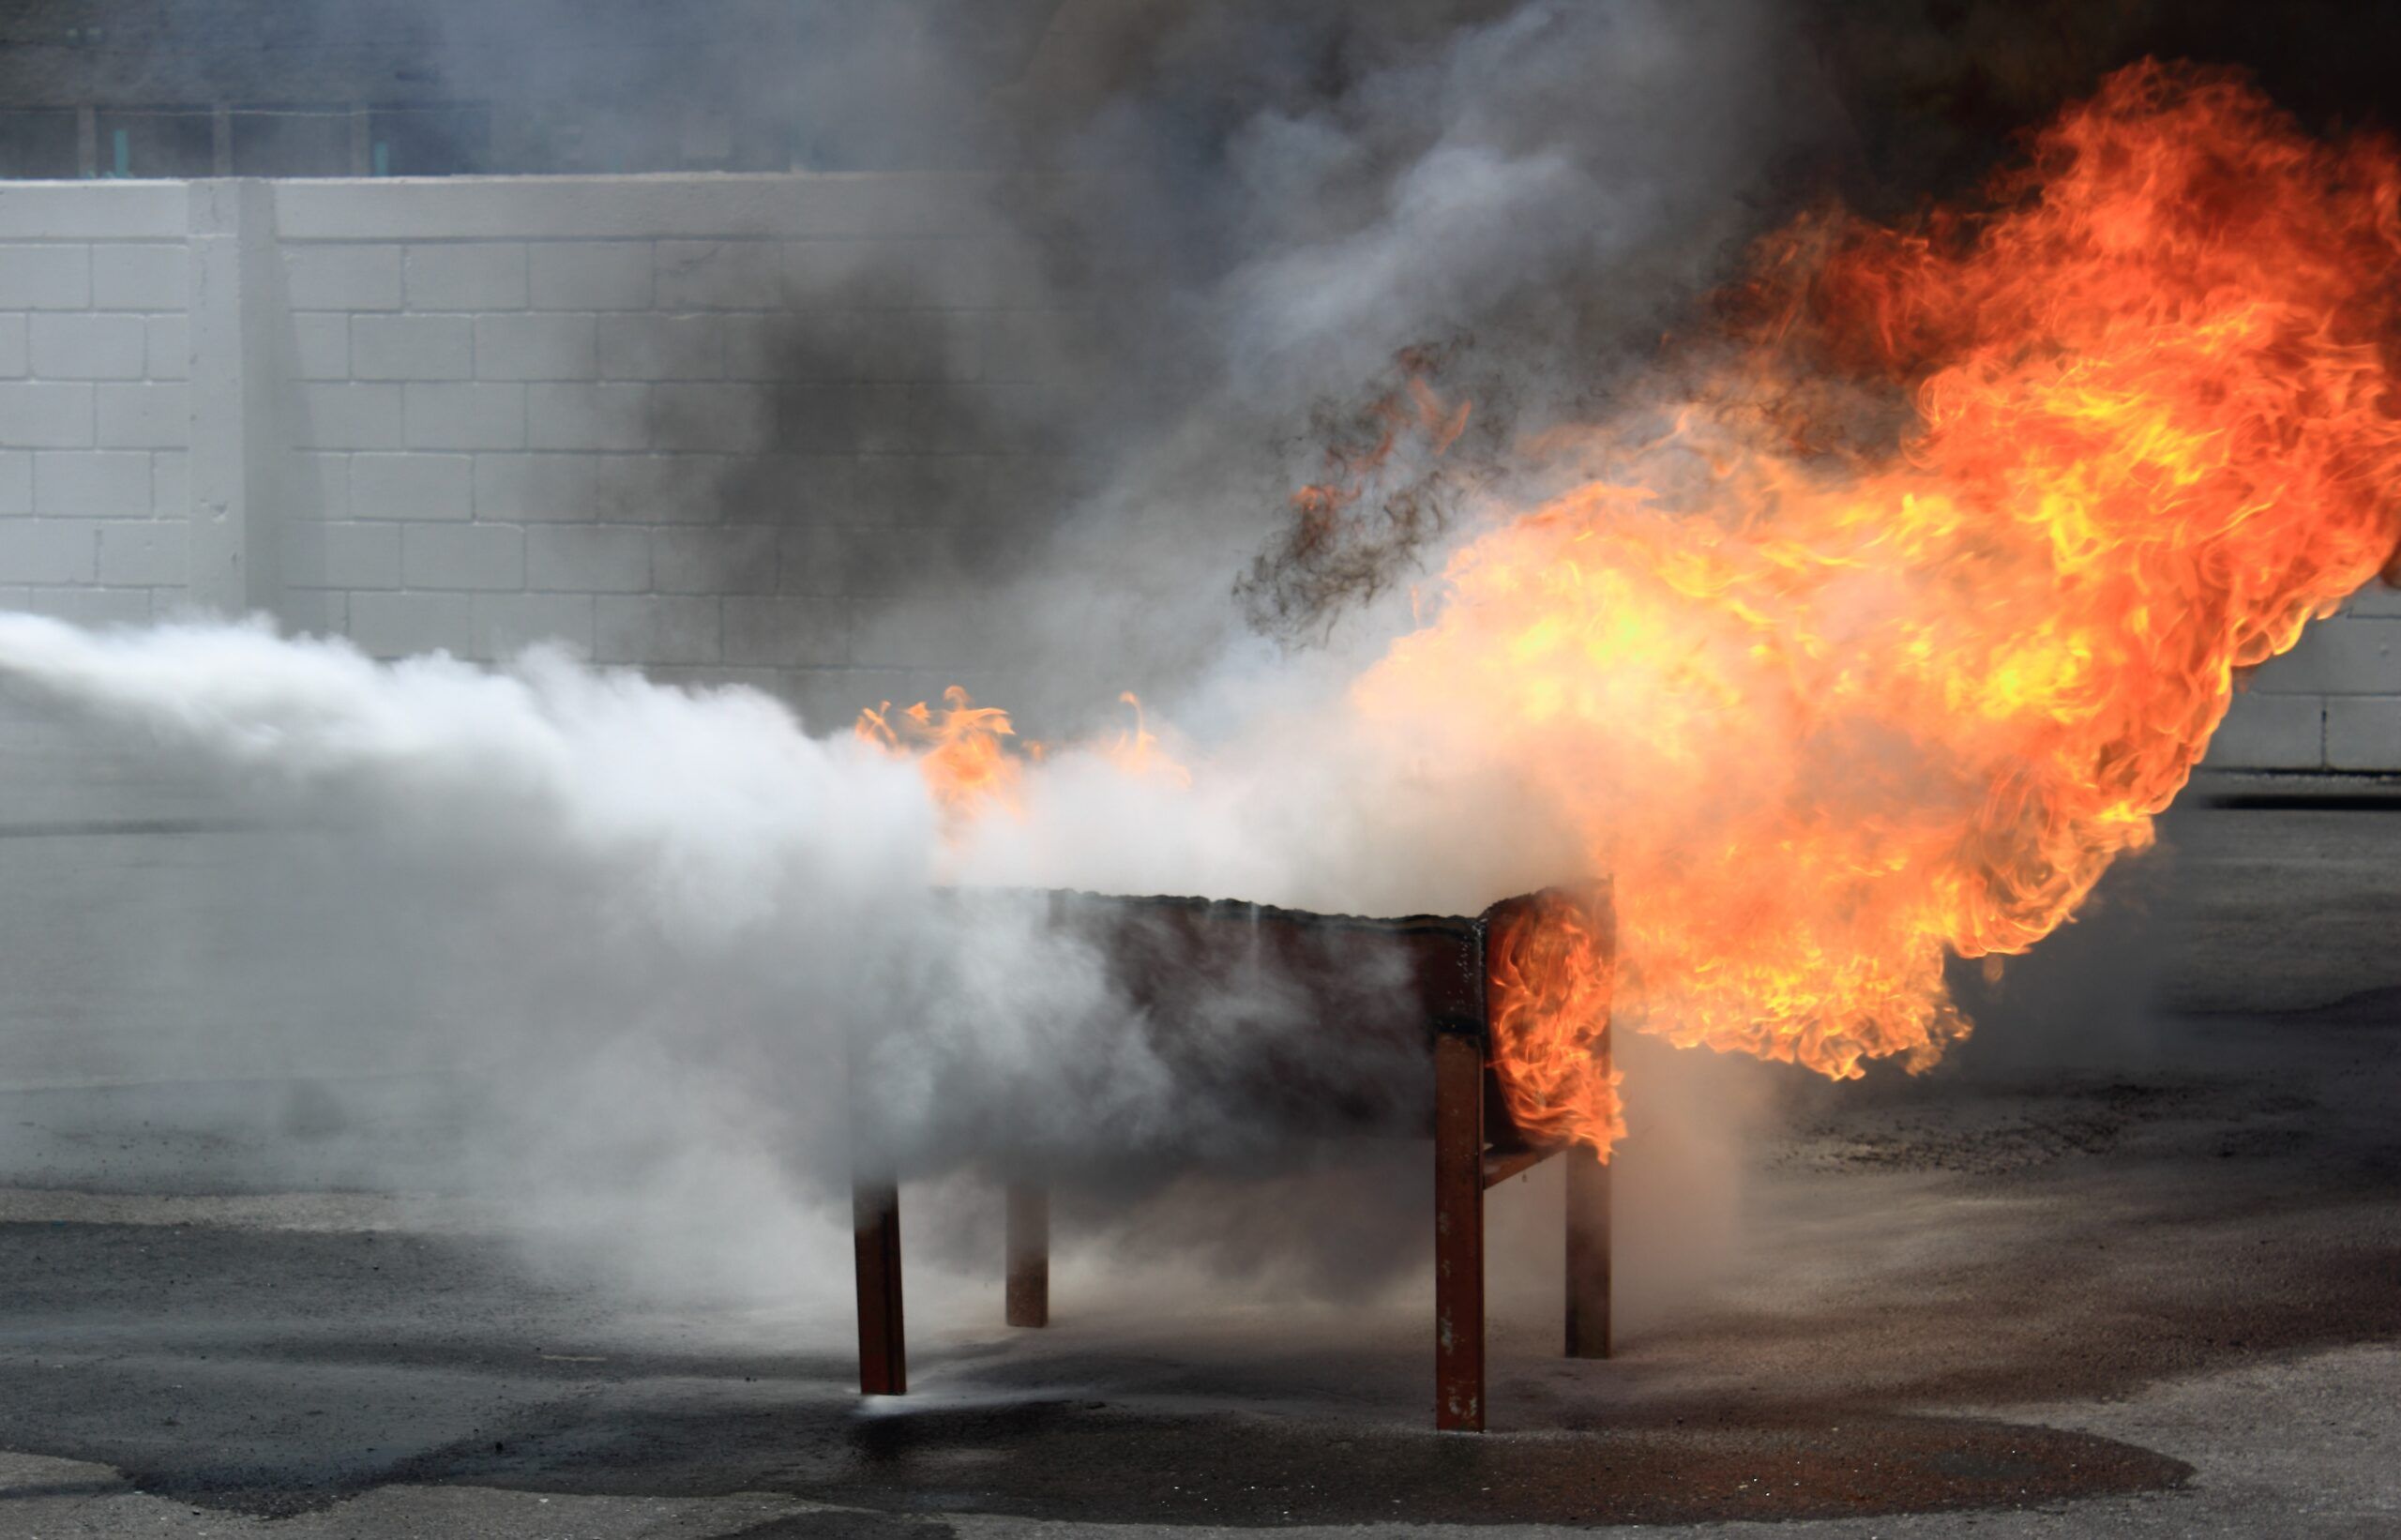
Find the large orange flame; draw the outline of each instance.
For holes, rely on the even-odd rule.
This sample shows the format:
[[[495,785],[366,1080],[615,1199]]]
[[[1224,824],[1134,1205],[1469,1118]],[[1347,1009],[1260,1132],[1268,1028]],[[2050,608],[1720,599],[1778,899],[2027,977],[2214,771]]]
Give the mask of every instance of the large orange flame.
[[[1590,905],[1536,899],[1492,941],[1495,1060],[1513,1115],[1529,1132],[1608,1150],[1622,1127],[1605,1021],[1850,1077],[1878,1056],[1925,1067],[1969,1027],[1945,989],[1944,959],[2018,953],[2071,917],[2116,855],[2143,847],[2225,715],[2236,672],[2279,653],[2395,557],[2401,433],[2391,376],[2401,261],[2401,163],[2383,139],[2316,143],[2232,77],[2148,63],[2122,71],[2044,132],[1981,213],[1942,212],[1905,231],[1820,214],[1762,243],[1756,279],[1729,296],[1725,333],[1689,355],[1674,410],[1548,440],[1591,470],[1578,485],[1496,525],[1452,560],[1438,611],[1354,686],[1354,705],[1417,752],[1435,743],[1494,762],[1561,818],[1560,877],[1615,877],[1617,949]],[[946,810],[1013,806],[1027,750],[1012,753],[1008,717],[951,691],[946,710],[863,713],[861,734],[915,756]],[[1302,494],[1303,523],[1337,515],[1400,433],[1423,437],[1437,457],[1466,419],[1422,385],[1376,407],[1384,432],[1334,482]],[[1191,779],[1158,749],[1137,708],[1133,732],[1098,751],[1130,773]]]
[[[1639,433],[1620,423],[1576,442],[1593,477],[1472,542],[1450,565],[1443,608],[1357,684],[1362,709],[1412,734],[1473,742],[1560,809],[1578,846],[1562,863],[1615,876],[1622,953],[1621,1018],[1668,1036],[1852,1076],[1873,1056],[1926,1064],[1968,1027],[1944,989],[1943,958],[2019,952],[2069,918],[2116,855],[2144,846],[2227,709],[2235,672],[2284,651],[2394,553],[2401,436],[2390,371],[2401,254],[2401,173],[2385,140],[2316,143],[2233,78],[2147,63],[2122,72],[2040,135],[1983,215],[1943,215],[1903,232],[1820,215],[1766,243],[1758,279],[1735,297],[1731,332],[1668,426]],[[1592,1042],[1589,1019],[1504,1035],[1499,1067],[1549,1127],[1607,1146],[1618,1115],[1608,1076],[1560,1074],[1559,1045]]]

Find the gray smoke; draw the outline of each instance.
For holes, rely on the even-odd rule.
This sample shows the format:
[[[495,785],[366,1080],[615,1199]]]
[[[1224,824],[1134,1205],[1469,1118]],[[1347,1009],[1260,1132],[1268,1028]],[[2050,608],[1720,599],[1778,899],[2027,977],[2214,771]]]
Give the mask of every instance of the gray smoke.
[[[1322,422],[1389,389],[1402,350],[1439,344],[1442,393],[1469,406],[1471,430],[1450,453],[1462,486],[1506,489],[1506,445],[1559,422],[1596,416],[1701,292],[1729,274],[1745,240],[1803,190],[1778,176],[1827,149],[1840,123],[1790,12],[1744,0],[1578,5],[1539,0],[1521,5],[1171,7],[1135,40],[1098,108],[1036,140],[1027,153],[1067,171],[1034,224],[1064,233],[1101,339],[1075,355],[1103,387],[1071,431],[1098,470],[1091,494],[1030,529],[1011,578],[974,612],[1004,654],[1038,659],[1027,703],[1040,718],[1068,718],[1128,687],[1152,692],[1187,685],[1247,645],[1246,617],[1227,593],[1289,520],[1291,492],[1326,476]],[[1403,542],[1386,558],[1382,593],[1431,576],[1442,547]]]

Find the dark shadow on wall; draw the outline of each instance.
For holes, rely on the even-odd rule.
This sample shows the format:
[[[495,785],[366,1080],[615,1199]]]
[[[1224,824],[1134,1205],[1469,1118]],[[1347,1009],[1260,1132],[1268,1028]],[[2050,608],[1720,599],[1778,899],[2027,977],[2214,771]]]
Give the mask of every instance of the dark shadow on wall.
[[[1042,663],[1030,632],[998,609],[1101,472],[1089,431],[1108,373],[1083,332],[1086,317],[1054,297],[1053,278],[1023,242],[823,243],[823,273],[796,277],[788,310],[729,340],[747,423],[713,418],[708,395],[661,394],[654,403],[651,438],[658,448],[742,446],[712,489],[718,532],[699,568],[673,573],[676,586],[726,596],[726,663],[779,670],[778,687],[822,729],[883,700],[927,700],[956,682],[980,698],[1005,699],[1015,680]]]

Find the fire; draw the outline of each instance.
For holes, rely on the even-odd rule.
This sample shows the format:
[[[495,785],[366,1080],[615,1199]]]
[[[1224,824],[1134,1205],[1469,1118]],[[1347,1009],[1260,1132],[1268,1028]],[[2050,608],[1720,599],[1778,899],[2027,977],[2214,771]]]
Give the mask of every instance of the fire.
[[[1852,1078],[1877,1057],[1924,1068],[1970,1028],[1945,987],[1945,959],[2017,954],[2071,918],[2116,856],[2143,848],[2225,715],[2237,673],[2283,651],[2382,568],[2400,572],[2401,403],[2391,380],[2401,261],[2401,160],[2382,138],[2315,143],[2233,77],[2149,63],[2124,70],[2044,131],[1980,211],[1943,211],[1904,230],[1821,213],[1764,242],[1717,335],[1669,360],[1673,406],[1526,446],[1578,472],[1568,490],[1497,521],[1452,559],[1426,620],[1353,685],[1352,706],[1413,757],[1442,750],[1508,771],[1566,830],[1563,871],[1614,879],[1616,948],[1603,944],[1603,908],[1550,895],[1492,939],[1495,1060],[1513,1115],[1532,1132],[1608,1149],[1623,1128],[1603,1022]],[[1296,503],[1297,534],[1246,581],[1278,625],[1375,586],[1382,546],[1424,533],[1427,503],[1402,494],[1374,525],[1341,522],[1401,438],[1433,464],[1468,421],[1416,373],[1369,412],[1374,430]],[[1008,717],[952,689],[944,708],[863,713],[860,735],[918,759],[934,795],[954,814],[1014,807],[1033,746],[1015,747]],[[1125,773],[1189,785],[1130,697],[1132,732],[1089,748]]]
[[[891,753],[914,759],[937,804],[953,818],[965,819],[993,808],[1014,812],[1020,809],[1024,766],[1048,761],[1050,751],[1041,742],[1018,739],[1008,713],[1003,708],[976,706],[962,687],[951,686],[944,692],[944,707],[937,711],[922,702],[896,712],[889,701],[862,711],[853,729],[856,736]],[[1124,775],[1187,788],[1192,773],[1166,751],[1157,734],[1149,729],[1140,699],[1128,690],[1119,700],[1134,713],[1131,728],[1104,742],[1069,747],[1091,749]]]
[[[854,734],[893,753],[914,756],[931,793],[945,811],[961,815],[988,803],[1015,807],[1022,773],[1021,761],[1008,751],[1007,740],[1016,734],[1005,709],[975,706],[965,689],[954,684],[944,692],[944,709],[935,713],[924,701],[897,713],[888,701],[862,712],[854,726]]]
[[[2401,436],[2391,371],[2401,248],[2401,163],[2383,139],[2315,143],[2241,82],[2149,63],[2124,70],[2040,134],[1982,213],[1943,213],[1904,231],[1821,214],[1771,239],[1669,421],[1646,430],[1618,422],[1573,440],[1589,478],[1473,540],[1449,565],[1441,608],[1354,687],[1359,709],[1411,738],[1472,744],[1560,810],[1578,847],[1562,860],[1616,880],[1621,1024],[1849,1077],[1885,1055],[1922,1068],[1969,1028],[1944,987],[1943,959],[2018,953],[2071,917],[2116,856],[2144,847],[2227,710],[2236,672],[2282,652],[2394,556]],[[1558,936],[1516,939],[1506,957],[1527,1004],[1499,1042],[1499,1064],[1520,1119],[1607,1147],[1618,1125],[1612,1077],[1587,1051],[1612,980],[1587,976],[1571,914],[1548,916]]]
[[[1489,1024],[1497,1061],[1510,1067],[1501,1083],[1513,1121],[1529,1135],[1548,1140],[1581,1140],[1605,1154],[1623,1132],[1617,1090],[1622,1078],[1609,1060],[1602,1029],[1610,1019],[1616,973],[1608,886],[1600,883],[1576,892],[1544,889],[1497,923],[1487,942]]]
[[[1139,778],[1155,778],[1179,787],[1187,788],[1193,783],[1190,770],[1165,752],[1156,734],[1148,729],[1140,701],[1132,691],[1125,691],[1118,699],[1134,713],[1131,732],[1122,732],[1102,750],[1110,762],[1123,773]]]

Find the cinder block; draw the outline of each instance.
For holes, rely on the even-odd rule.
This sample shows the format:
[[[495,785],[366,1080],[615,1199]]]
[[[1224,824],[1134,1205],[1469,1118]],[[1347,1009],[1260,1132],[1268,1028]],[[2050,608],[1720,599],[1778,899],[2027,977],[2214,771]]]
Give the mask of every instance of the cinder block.
[[[795,667],[839,665],[849,659],[850,605],[841,599],[734,596],[722,599],[725,662]]]
[[[189,521],[167,520],[132,522],[104,522],[98,525],[98,581],[104,585],[150,586],[180,586],[189,582]]]
[[[867,382],[935,383],[972,380],[982,317],[959,312],[915,310],[835,312],[822,319],[834,322],[833,338],[838,345],[825,355],[844,370],[837,378]]]
[[[595,658],[603,663],[657,664],[704,664],[720,662],[722,650],[720,604],[715,597],[602,596],[596,598]]]
[[[292,633],[322,637],[346,635],[348,628],[347,596],[341,592],[287,585],[278,606],[278,617]]]
[[[0,450],[0,515],[23,515],[33,511],[32,489],[33,453],[23,450]]]
[[[1077,355],[1084,340],[1078,329],[1080,317],[1072,311],[1037,310],[1002,310],[942,317],[950,331],[974,335],[973,366],[947,377],[1054,383],[1078,378],[1083,369]]]
[[[28,317],[22,312],[14,313],[0,313],[0,376],[22,379],[31,370]]]
[[[778,590],[779,531],[769,524],[734,526],[657,530],[652,538],[653,583],[657,592],[674,594],[771,594]],[[732,615],[728,611],[728,637],[731,649]]]
[[[955,383],[908,386],[910,401],[901,442],[871,444],[870,448],[948,455],[1055,452],[1060,446],[1054,440],[1061,414],[1051,409],[1042,389],[1025,383]]]
[[[184,310],[189,303],[190,255],[184,244],[105,243],[94,246],[91,258],[92,301],[94,309],[159,311]]]
[[[782,305],[782,253],[778,243],[763,240],[717,241],[661,240],[656,247],[657,305],[664,310],[774,310]]]
[[[491,381],[580,381],[595,379],[598,373],[596,320],[593,315],[536,314],[483,316],[476,318],[475,339],[476,377]]]
[[[907,693],[913,680],[902,672],[844,667],[794,672],[783,675],[777,692],[797,711],[806,728],[815,735],[851,727],[862,708],[880,702],[919,699]]]
[[[405,297],[408,308],[416,310],[484,310],[522,309],[528,301],[527,249],[520,242],[462,242],[409,246],[404,258]]]
[[[15,309],[82,310],[91,304],[91,248],[80,243],[53,244],[0,244],[0,306]]]
[[[2401,700],[2392,696],[2332,697],[2326,703],[2325,732],[2325,763],[2334,770],[2393,772],[2401,770]]]
[[[2401,588],[2376,580],[2356,593],[2344,609],[2343,615],[2379,618],[2401,617]]]
[[[947,558],[946,531],[911,528],[853,528],[843,530],[839,558],[839,575],[835,592],[861,596],[894,596],[904,592],[929,564]]]
[[[652,665],[642,670],[645,677],[655,684],[693,691],[716,691],[735,688],[749,689],[787,704],[785,686],[790,672],[764,667],[717,664],[714,665]]]
[[[190,429],[189,388],[182,384],[106,384],[96,386],[98,442],[103,447],[180,448],[187,445]]]
[[[475,457],[476,517],[487,520],[657,523],[709,521],[717,514],[721,461],[680,457],[591,452],[587,453],[486,454]]]
[[[401,524],[310,521],[289,521],[281,531],[282,571],[286,585],[305,588],[390,589],[401,585]]]
[[[350,336],[352,316],[346,312],[316,311],[292,313],[290,319],[294,346],[294,377],[304,380],[347,380],[350,376]]]
[[[294,310],[388,310],[400,309],[402,297],[400,247],[387,244],[299,244],[283,247],[287,303]]]
[[[738,327],[729,337],[728,374],[732,378],[823,383],[848,382],[930,382],[974,379],[981,348],[983,317],[934,311],[853,310],[814,311],[779,319],[777,325]]]
[[[146,321],[140,316],[84,312],[36,314],[31,321],[31,369],[36,377],[55,380],[139,380],[145,373]]]
[[[454,454],[401,453],[362,453],[352,457],[349,468],[349,517],[365,520],[465,521],[474,513],[472,456]]]
[[[152,502],[154,516],[167,518],[189,518],[191,511],[189,490],[189,455],[183,450],[161,450],[151,453]],[[322,457],[300,455],[294,458],[303,461]]]
[[[793,368],[793,355],[803,351],[808,337],[808,325],[816,316],[778,316],[766,325],[733,326],[727,335],[724,374],[727,379],[747,382],[775,382],[801,377]],[[815,356],[812,350],[803,356]]]
[[[854,308],[864,304],[897,303],[909,296],[899,283],[878,283],[875,274],[891,266],[891,244],[850,238],[819,238],[786,242],[783,246],[784,293],[788,306],[803,310]]]
[[[182,239],[190,223],[192,192],[184,182],[163,181],[11,181],[0,200],[0,237],[14,239],[55,239],[64,232],[84,240]],[[72,98],[48,95],[53,83],[45,81],[39,88],[45,99],[57,103]],[[17,106],[27,105],[23,93],[13,98]],[[61,39],[51,36],[42,40],[53,47]],[[101,41],[97,33],[84,40]]]
[[[652,445],[661,450],[746,454],[762,452],[771,446],[776,421],[775,400],[767,387],[727,384],[661,384],[652,386],[648,430]]]
[[[334,449],[397,449],[402,445],[402,386],[395,384],[332,384],[302,383],[294,388],[300,415],[294,443],[301,448]]]
[[[818,522],[785,526],[778,533],[778,593],[789,596],[835,596],[848,592],[850,530]]]
[[[2252,691],[2270,694],[2374,694],[2393,692],[2401,682],[2401,619],[2344,616],[2311,624],[2293,651],[2260,667],[2253,676]]]
[[[2210,766],[2227,769],[2318,769],[2324,763],[2325,702],[2317,696],[2271,695],[2250,692],[2236,695],[2227,717],[2212,740],[2205,760]]]
[[[861,663],[925,670],[942,677],[923,687],[930,694],[954,682],[964,684],[979,698],[986,693],[962,675],[966,671],[997,663],[992,638],[971,611],[935,594],[920,594],[863,609],[851,637],[851,657]]]
[[[722,518],[728,475],[750,462],[710,454],[656,454],[644,457],[612,456],[624,463],[627,474],[622,485],[602,484],[595,506],[602,521],[653,523],[712,523]]]
[[[596,517],[591,502],[595,480],[609,460],[620,458],[553,454],[479,454],[474,458],[474,498],[476,517],[487,520],[589,521]]]
[[[612,379],[663,380],[703,380],[722,378],[725,360],[725,318],[711,314],[673,315],[603,315],[598,322],[598,359],[601,377]]]
[[[442,650],[464,657],[472,652],[473,628],[471,600],[465,593],[361,592],[351,595],[348,601],[348,636],[361,648],[376,657],[395,657]]]
[[[1039,243],[1014,236],[993,236],[975,239],[944,238],[894,243],[889,256],[880,255],[879,264],[904,275],[913,306],[968,310],[1055,308],[1059,298],[1045,270],[1046,253]]]
[[[23,592],[18,605],[26,611],[89,627],[139,626],[148,624],[159,612],[155,590],[143,588],[38,587]]]
[[[649,241],[558,241],[536,243],[530,249],[530,301],[536,309],[566,310],[646,310],[653,305],[653,256]]]
[[[294,500],[292,511],[294,518],[342,520],[350,518],[349,454],[303,451],[291,456],[290,488]]]
[[[34,496],[35,512],[46,517],[147,519],[152,511],[152,474],[150,455],[140,451],[40,451],[35,456]]]
[[[543,454],[487,453],[474,456],[473,490],[476,516],[484,520],[530,521],[558,520],[582,521],[590,516],[576,507],[575,497],[582,490],[567,473],[554,467],[554,462],[572,463],[574,457]]]
[[[95,580],[97,541],[96,527],[85,521],[19,519],[0,521],[0,581],[41,583],[89,583]]]
[[[406,442],[411,448],[449,449],[523,449],[526,443],[524,385],[509,384],[411,384],[406,386]]]
[[[775,435],[778,447],[798,454],[830,455],[904,452],[924,449],[917,433],[917,403],[909,385],[858,384],[788,387],[778,394],[779,412]]]
[[[852,462],[838,503],[843,520],[852,523],[887,525],[955,522],[967,511],[982,512],[996,475],[997,457],[900,454],[862,457]]]
[[[365,380],[437,381],[470,379],[474,366],[472,319],[462,315],[366,314],[351,317],[350,365],[353,377]]]
[[[649,385],[637,384],[537,383],[527,385],[528,443],[533,449],[641,450],[649,445]]]
[[[594,642],[594,600],[588,594],[477,594],[474,600],[474,650],[479,657],[493,659],[509,657],[538,644],[564,645],[579,656],[590,657]]]
[[[189,321],[186,315],[157,315],[146,319],[145,366],[148,377],[155,380],[178,381],[188,378],[190,359]]]
[[[409,588],[493,591],[521,591],[525,585],[525,555],[523,532],[511,526],[459,522],[455,524],[411,524],[404,526],[402,551],[402,583]]]
[[[1095,463],[1086,458],[1067,454],[1047,455],[1011,454],[978,462],[976,468],[983,478],[974,485],[975,500],[966,506],[970,517],[982,518],[991,514],[1011,521],[1037,515],[1049,516],[1091,495],[1095,482]]]
[[[772,452],[730,461],[718,486],[719,519],[730,523],[791,523],[829,519],[846,501],[841,492],[858,462],[854,457],[805,457]]]
[[[535,590],[585,593],[642,593],[652,588],[652,531],[580,523],[529,529],[526,533],[527,586]]]

